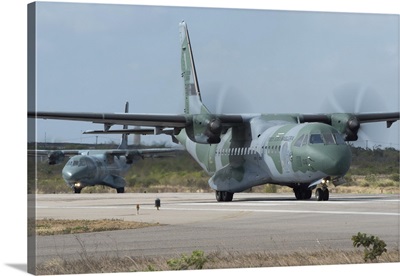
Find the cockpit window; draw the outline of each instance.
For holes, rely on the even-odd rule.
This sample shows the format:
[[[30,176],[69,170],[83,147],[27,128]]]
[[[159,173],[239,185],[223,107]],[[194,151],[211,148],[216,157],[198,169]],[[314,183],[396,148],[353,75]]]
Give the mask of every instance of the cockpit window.
[[[304,134],[302,135],[298,138],[294,144],[294,146],[299,147],[301,147],[303,139],[304,139]]]
[[[304,137],[303,142],[302,140],[302,145],[300,146],[306,146],[308,144],[309,136],[307,133]]]
[[[294,146],[297,147],[302,147],[307,145],[308,144],[315,144],[336,145],[341,145],[345,144],[345,142],[341,134],[333,132],[334,133],[330,132],[329,133],[325,133],[303,134],[294,142]]]
[[[325,144],[328,145],[336,144],[335,141],[335,140],[332,133],[325,133],[323,134],[322,134],[325,141]]]
[[[86,161],[83,157],[82,159],[80,159],[78,167],[79,165],[81,167],[82,166],[86,166]]]
[[[83,166],[87,166],[89,160],[86,160],[86,158],[81,158],[77,160],[75,159],[71,159],[73,160],[68,161],[67,165],[73,167],[80,166],[78,167]]]
[[[332,135],[334,135],[336,142],[338,145],[342,145],[346,143],[345,142],[341,134],[339,133],[335,133]]]
[[[323,144],[324,142],[321,134],[311,134],[310,137],[309,141],[311,145],[312,144]]]

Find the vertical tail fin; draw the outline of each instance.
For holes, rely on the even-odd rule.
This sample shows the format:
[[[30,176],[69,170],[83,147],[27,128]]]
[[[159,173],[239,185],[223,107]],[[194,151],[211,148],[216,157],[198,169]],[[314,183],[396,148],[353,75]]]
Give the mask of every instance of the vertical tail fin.
[[[128,147],[128,134],[124,134],[126,133],[122,134],[122,136],[120,144],[118,148],[119,149],[127,149]],[[128,113],[129,111],[129,102],[126,102],[125,107],[125,113]],[[123,129],[127,129],[128,127],[129,126],[125,125],[124,124]]]
[[[189,35],[186,23],[183,21],[179,24],[180,28],[181,52],[181,63],[182,77],[184,78],[185,100],[185,107],[184,114],[199,114],[210,113],[206,107],[202,104],[201,97],[198,81],[192,52]]]

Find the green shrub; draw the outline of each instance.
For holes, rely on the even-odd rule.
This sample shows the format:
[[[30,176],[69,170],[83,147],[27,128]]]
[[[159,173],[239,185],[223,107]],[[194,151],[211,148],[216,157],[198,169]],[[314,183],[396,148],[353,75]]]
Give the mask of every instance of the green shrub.
[[[202,269],[207,261],[207,257],[204,256],[204,252],[199,250],[195,250],[197,251],[193,251],[191,256],[188,256],[184,254],[181,255],[181,258],[168,260],[167,263],[169,267],[173,270],[181,270],[198,269]]]
[[[400,177],[399,173],[395,173],[391,175],[390,178],[392,180],[396,182],[399,182],[400,181]]]
[[[376,175],[372,174],[369,174],[365,176],[365,180],[369,182],[376,182],[377,180],[377,179]]]
[[[364,260],[365,262],[370,261],[375,261],[383,252],[387,252],[386,247],[386,243],[378,238],[372,235],[371,236],[367,236],[367,234],[358,232],[358,234],[354,236],[352,236],[353,245],[354,247],[358,247],[363,246],[364,248]]]

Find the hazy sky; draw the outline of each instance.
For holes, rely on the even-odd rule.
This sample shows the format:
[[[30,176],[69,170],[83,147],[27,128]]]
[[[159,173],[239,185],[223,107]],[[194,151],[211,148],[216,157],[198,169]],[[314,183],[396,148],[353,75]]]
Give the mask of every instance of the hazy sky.
[[[230,113],[301,113],[399,111],[399,15],[283,11],[198,8],[158,7],[130,5],[83,4],[37,2],[37,30],[36,34],[37,50],[37,111],[50,111],[122,112],[125,101],[130,101],[130,111],[134,113],[163,113],[174,114],[183,112],[183,85],[180,68],[179,22],[185,20],[188,25],[203,101],[212,111]],[[38,120],[37,137],[39,141],[95,142],[95,136],[81,135],[82,131],[90,129],[102,129],[103,125],[88,123],[49,120]],[[386,129],[384,122],[362,128],[369,136],[360,135],[360,145],[365,145],[367,139],[370,147],[375,143],[399,148],[399,123],[395,123],[390,129]],[[99,144],[113,138],[116,143],[120,137],[99,135]]]

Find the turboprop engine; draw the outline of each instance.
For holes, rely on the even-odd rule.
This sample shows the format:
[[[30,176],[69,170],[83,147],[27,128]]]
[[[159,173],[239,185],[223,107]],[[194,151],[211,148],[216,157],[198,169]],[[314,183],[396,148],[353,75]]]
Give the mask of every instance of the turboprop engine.
[[[210,114],[199,114],[197,115],[193,115],[188,118],[189,122],[188,126],[186,127],[186,131],[188,136],[192,141],[203,144],[218,144],[221,140],[220,136],[222,132],[222,125],[220,119]]]
[[[62,151],[53,151],[48,154],[48,163],[49,165],[53,165],[58,164],[64,161],[65,155]]]
[[[359,138],[357,134],[360,127],[360,123],[357,117],[356,117],[351,114],[347,114],[343,113],[341,114],[333,114],[331,117],[331,122],[332,126],[345,135],[344,138],[345,141],[355,141]]]
[[[126,164],[133,164],[134,161],[137,161],[144,158],[137,152],[130,152],[125,155],[126,159]]]

